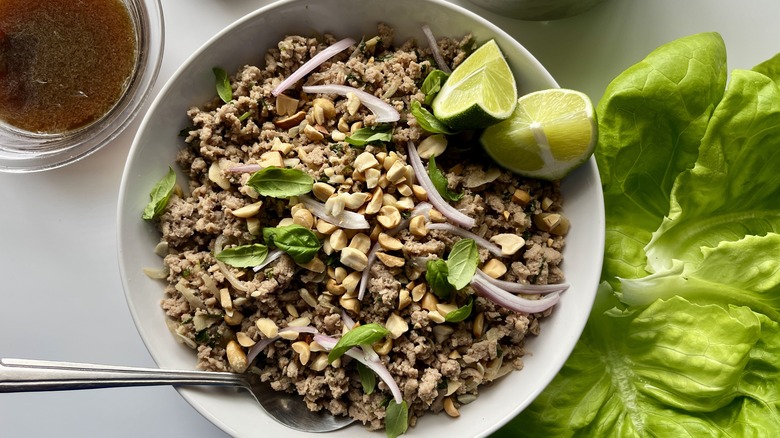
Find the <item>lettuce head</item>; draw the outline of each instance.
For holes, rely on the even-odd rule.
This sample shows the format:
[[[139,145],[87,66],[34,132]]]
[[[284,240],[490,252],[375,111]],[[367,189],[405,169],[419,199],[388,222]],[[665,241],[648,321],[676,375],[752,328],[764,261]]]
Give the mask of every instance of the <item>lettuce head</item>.
[[[727,76],[725,44],[717,33],[703,33],[682,38],[660,47],[612,81],[598,105],[599,139],[596,154],[604,190],[606,214],[606,247],[602,283],[588,323],[580,341],[560,373],[530,407],[495,435],[499,437],[578,437],[775,436],[780,429],[780,143],[780,55],[749,70],[734,70]]]

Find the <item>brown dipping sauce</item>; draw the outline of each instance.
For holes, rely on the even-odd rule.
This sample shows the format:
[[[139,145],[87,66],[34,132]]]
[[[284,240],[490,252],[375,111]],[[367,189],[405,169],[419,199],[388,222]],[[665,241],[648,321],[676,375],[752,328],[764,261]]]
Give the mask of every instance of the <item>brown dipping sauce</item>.
[[[134,70],[137,48],[134,26],[123,0],[0,0],[0,120],[22,130],[40,133],[61,133],[82,127],[100,118],[108,112],[121,97]]]

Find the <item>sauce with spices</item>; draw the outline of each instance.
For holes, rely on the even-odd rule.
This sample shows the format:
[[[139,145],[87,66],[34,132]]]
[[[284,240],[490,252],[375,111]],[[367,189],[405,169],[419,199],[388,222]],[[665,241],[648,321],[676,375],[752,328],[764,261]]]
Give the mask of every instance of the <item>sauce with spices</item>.
[[[122,0],[0,0],[0,120],[4,123],[25,131],[40,133],[61,133],[77,129],[97,120],[110,111],[123,94],[134,71],[137,54],[137,43],[134,25],[127,7]]]

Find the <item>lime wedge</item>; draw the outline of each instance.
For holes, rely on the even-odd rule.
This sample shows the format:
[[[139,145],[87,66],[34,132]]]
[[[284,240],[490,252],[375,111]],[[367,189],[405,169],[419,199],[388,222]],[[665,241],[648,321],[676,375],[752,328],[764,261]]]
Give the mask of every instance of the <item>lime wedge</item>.
[[[484,128],[507,118],[512,114],[517,102],[517,89],[514,77],[495,40],[490,40],[476,50],[454,70],[431,104],[434,116],[452,129],[460,130]]]
[[[563,89],[549,89],[528,94],[521,97],[515,110],[510,118],[487,128],[480,137],[480,141],[487,153],[500,165],[520,175],[549,180],[558,180],[583,163],[592,155],[597,139],[597,125],[593,105],[587,95],[578,91]]]

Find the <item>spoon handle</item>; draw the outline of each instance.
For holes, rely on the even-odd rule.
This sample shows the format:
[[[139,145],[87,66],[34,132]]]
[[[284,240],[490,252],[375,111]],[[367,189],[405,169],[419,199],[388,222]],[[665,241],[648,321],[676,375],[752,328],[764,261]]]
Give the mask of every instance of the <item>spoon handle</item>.
[[[240,386],[248,387],[241,375],[231,373],[184,370],[164,370],[149,368],[140,368],[64,362],[0,358],[0,393],[16,392],[68,390],[135,386],[182,385]]]

